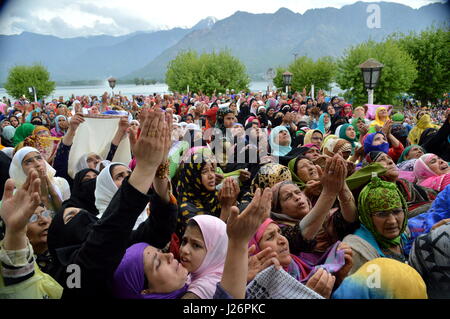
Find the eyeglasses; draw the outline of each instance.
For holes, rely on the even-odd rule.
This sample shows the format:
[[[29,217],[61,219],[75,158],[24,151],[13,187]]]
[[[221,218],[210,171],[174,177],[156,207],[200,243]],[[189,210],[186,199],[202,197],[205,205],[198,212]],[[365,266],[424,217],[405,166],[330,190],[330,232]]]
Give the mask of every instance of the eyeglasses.
[[[49,210],[46,210],[42,212],[37,214],[36,213],[31,216],[29,220],[29,223],[32,223],[37,222],[39,217],[53,218],[53,211]]]
[[[395,217],[400,215],[404,211],[399,209],[400,210],[383,211],[379,212],[375,212],[370,215],[380,218],[388,218],[391,214]]]

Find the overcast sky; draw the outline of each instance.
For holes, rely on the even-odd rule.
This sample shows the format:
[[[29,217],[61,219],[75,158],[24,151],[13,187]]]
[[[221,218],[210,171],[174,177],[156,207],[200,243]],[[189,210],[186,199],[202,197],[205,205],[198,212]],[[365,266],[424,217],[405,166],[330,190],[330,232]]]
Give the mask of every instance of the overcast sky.
[[[62,37],[69,37],[105,34],[117,36],[139,31],[145,31],[159,29],[169,29],[175,27],[191,27],[204,18],[212,16],[220,20],[228,17],[238,10],[254,13],[273,13],[281,7],[285,7],[297,13],[303,13],[307,10],[313,8],[335,7],[340,8],[344,5],[355,3],[353,0],[220,0],[94,0],[11,0],[6,3],[0,15],[0,34],[18,34],[25,31]],[[433,2],[446,2],[443,0],[393,0],[393,2],[404,4],[416,9]]]

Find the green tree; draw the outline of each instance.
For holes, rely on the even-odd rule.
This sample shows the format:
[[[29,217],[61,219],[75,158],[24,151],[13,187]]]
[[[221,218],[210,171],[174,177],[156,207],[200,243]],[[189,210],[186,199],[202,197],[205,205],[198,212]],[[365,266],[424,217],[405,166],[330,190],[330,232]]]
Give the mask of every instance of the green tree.
[[[331,57],[321,57],[315,62],[310,58],[303,56],[296,59],[289,67],[290,72],[293,73],[292,84],[292,91],[302,91],[305,86],[308,91],[312,84],[314,84],[316,90],[322,89],[327,91],[330,90],[330,85],[334,79],[336,68],[335,63]]]
[[[51,94],[55,88],[55,82],[50,81],[50,75],[46,68],[40,64],[36,64],[31,66],[27,66],[21,65],[13,67],[9,70],[8,77],[4,87],[9,95],[17,99],[24,95],[31,101],[34,101],[34,94],[29,92],[29,87],[34,87],[36,91],[37,99],[41,99]]]
[[[408,91],[417,76],[416,64],[409,54],[402,50],[396,41],[389,39],[384,42],[379,42],[369,41],[350,48],[346,50],[343,57],[338,60],[338,72],[336,77],[336,81],[342,89],[347,91],[344,95],[347,99],[352,99],[353,103],[358,104],[362,104],[367,103],[367,98],[368,94],[363,82],[361,70],[357,66],[370,58],[373,58],[384,64],[378,84],[374,91],[374,104],[396,104],[399,96],[403,93]]]
[[[276,75],[274,79],[273,80],[274,85],[278,88],[282,88],[284,87],[283,78],[282,74],[287,71],[287,69],[282,67],[278,67],[276,70]]]
[[[178,54],[176,58],[169,62],[166,74],[166,81],[170,91],[186,92],[188,85],[190,91],[195,92],[201,91],[206,94],[212,94],[226,91],[226,89],[238,91],[248,89],[250,79],[246,73],[245,66],[236,58],[231,55],[229,51],[225,51],[206,53],[199,55],[194,51],[186,51]]]
[[[422,105],[426,105],[428,101],[432,102],[436,102],[437,98],[441,98],[443,94],[450,91],[450,30],[448,26],[439,28],[433,27],[423,31],[419,34],[413,32],[406,36],[402,35],[397,35],[398,42],[403,49],[414,59],[417,65],[418,76],[413,83],[409,91],[417,99],[421,101]]]

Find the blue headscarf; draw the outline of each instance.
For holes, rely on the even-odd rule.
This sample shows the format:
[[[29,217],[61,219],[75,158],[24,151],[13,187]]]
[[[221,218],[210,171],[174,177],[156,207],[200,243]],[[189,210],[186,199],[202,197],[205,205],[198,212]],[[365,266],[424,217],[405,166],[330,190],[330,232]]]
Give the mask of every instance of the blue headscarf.
[[[371,133],[366,136],[364,140],[364,153],[367,154],[372,151],[379,151],[387,154],[389,151],[389,143],[386,142],[376,146],[372,145],[374,139],[377,134],[381,134],[381,135],[385,136],[384,133],[380,132],[375,132],[377,133]]]
[[[269,139],[269,143],[271,147],[272,151],[272,155],[277,156],[284,156],[289,153],[292,149],[291,145],[290,147],[291,142],[290,141],[289,146],[282,146],[276,143],[275,141],[275,137],[282,131],[287,131],[288,134],[290,138],[290,135],[289,130],[284,126],[277,126],[271,131]]]
[[[321,131],[325,135],[328,129],[331,125],[331,118],[329,114],[327,113],[323,113],[320,117],[318,123],[317,129]],[[325,115],[326,116],[330,117],[329,118],[329,121],[327,129],[325,126],[324,119]]]
[[[55,120],[54,118],[56,132],[60,133],[62,131],[59,126],[59,118],[63,117],[64,118],[65,118],[67,122],[67,117],[63,115],[59,115],[55,117]]]

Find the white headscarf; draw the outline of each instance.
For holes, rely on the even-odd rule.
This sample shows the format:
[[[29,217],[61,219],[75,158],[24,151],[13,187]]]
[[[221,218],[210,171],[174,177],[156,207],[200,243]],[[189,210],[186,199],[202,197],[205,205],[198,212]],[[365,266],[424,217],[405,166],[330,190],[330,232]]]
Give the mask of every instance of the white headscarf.
[[[95,205],[99,211],[98,218],[101,218],[106,209],[107,208],[118,189],[112,178],[110,170],[112,166],[117,165],[121,165],[125,167],[129,170],[128,166],[122,163],[114,162],[107,165],[100,173],[97,177],[95,193]],[[133,228],[134,231],[140,224],[146,220],[148,216],[146,208],[140,215],[139,215]]]
[[[76,168],[76,173],[77,173],[82,170],[85,169],[89,168],[87,161],[87,158],[91,155],[97,153],[92,152],[90,153],[89,153],[82,155],[78,162],[77,161]]]
[[[23,147],[16,152],[13,158],[10,166],[9,173],[10,177],[14,180],[16,189],[20,187],[26,182],[27,176],[23,170],[22,165],[23,160],[25,156],[31,152],[36,152],[40,154],[38,150],[32,147]],[[44,159],[46,166],[46,171],[47,175],[53,184],[53,178],[56,172]]]
[[[8,157],[12,159],[14,154],[14,148],[12,147],[6,147],[1,150],[1,151],[5,153]]]

